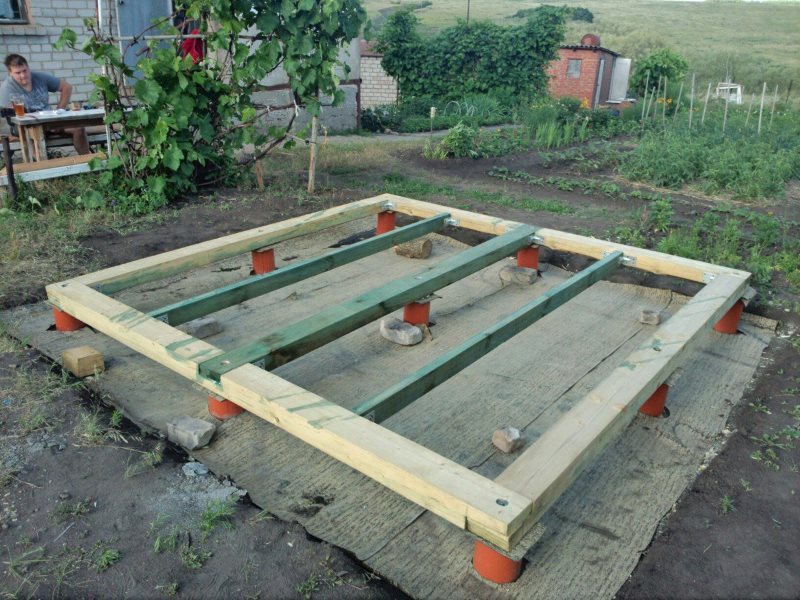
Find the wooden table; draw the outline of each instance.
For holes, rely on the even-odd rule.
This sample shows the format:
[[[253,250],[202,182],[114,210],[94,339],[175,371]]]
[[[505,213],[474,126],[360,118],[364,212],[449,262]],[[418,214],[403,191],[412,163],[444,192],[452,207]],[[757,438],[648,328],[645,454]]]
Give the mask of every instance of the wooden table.
[[[70,128],[84,127],[103,124],[105,113],[103,108],[73,111],[67,110],[42,111],[33,113],[28,113],[22,117],[12,117],[10,121],[16,125],[20,142],[22,157],[24,162],[37,162],[47,159],[45,137],[45,132]]]

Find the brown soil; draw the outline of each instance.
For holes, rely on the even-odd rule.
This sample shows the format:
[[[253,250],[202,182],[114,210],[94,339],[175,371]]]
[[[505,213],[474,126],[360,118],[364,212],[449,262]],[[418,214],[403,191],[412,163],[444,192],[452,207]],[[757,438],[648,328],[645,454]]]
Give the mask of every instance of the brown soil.
[[[69,387],[55,400],[52,422],[25,436],[4,435],[1,445],[3,463],[12,467],[3,492],[1,535],[7,563],[2,586],[7,593],[43,597],[156,597],[170,595],[174,586],[179,597],[336,597],[375,598],[402,597],[402,593],[369,574],[340,549],[308,538],[300,526],[274,520],[243,498],[236,506],[231,529],[218,525],[204,542],[197,526],[205,501],[233,488],[210,475],[190,478],[181,471],[186,455],[165,447],[162,462],[126,478],[123,474],[147,452],[163,448],[162,442],[129,427],[118,431],[125,441],[114,442],[115,431],[89,443],[76,427],[89,402],[85,393]],[[752,459],[751,454],[767,449],[752,439],[800,424],[796,408],[800,394],[800,352],[785,339],[778,339],[768,350],[753,385],[732,418],[730,442],[698,478],[669,515],[629,581],[619,593],[620,598],[715,597],[797,597],[800,592],[800,557],[797,553],[800,448],[780,448],[772,465]],[[330,187],[308,202],[270,196],[269,204],[256,192],[221,190],[209,198],[179,207],[158,224],[123,235],[112,229],[97,230],[82,241],[87,261],[109,266],[372,195],[383,173],[375,173],[365,187],[351,190],[352,181],[330,175]],[[535,153],[493,160],[426,161],[415,152],[398,151],[397,161],[385,170],[465,189],[560,199],[579,211],[575,215],[532,212],[470,200],[453,203],[460,207],[564,230],[603,236],[646,203],[501,180],[485,175],[495,165],[539,176],[560,175],[578,178],[565,163],[543,167]],[[0,354],[0,401],[13,408],[20,372],[41,378],[52,368],[33,352]],[[201,568],[187,568],[177,549],[155,554],[153,547],[159,531],[164,535],[176,526],[178,547],[185,545],[185,553],[213,553]],[[677,219],[691,222],[715,200],[672,192]],[[794,336],[800,329],[799,314],[757,303],[750,308],[781,321],[781,333]],[[622,276],[648,285],[667,286],[692,294],[691,286],[659,278],[645,278],[630,271]],[[119,549],[120,561],[101,572],[95,566],[101,550]],[[18,431],[23,412],[3,411],[3,432]],[[564,265],[580,266],[574,257],[545,253],[542,258]],[[106,433],[110,409],[97,406]],[[25,301],[45,298],[40,285]],[[83,514],[69,513],[80,502]],[[591,175],[612,180],[611,172]],[[792,205],[790,218],[797,219],[797,205]],[[723,496],[733,501],[723,510]],[[429,198],[447,204],[448,198]]]

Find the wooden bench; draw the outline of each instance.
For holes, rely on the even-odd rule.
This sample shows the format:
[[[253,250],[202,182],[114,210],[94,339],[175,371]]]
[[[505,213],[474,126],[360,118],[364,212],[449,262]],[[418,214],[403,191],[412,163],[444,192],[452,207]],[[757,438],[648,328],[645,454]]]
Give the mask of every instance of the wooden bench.
[[[15,177],[22,181],[34,181],[82,173],[91,171],[89,163],[93,158],[105,159],[105,153],[93,153],[86,155],[77,155],[35,162],[21,163],[14,164],[13,169]],[[8,182],[7,171],[5,167],[0,170],[0,185],[7,186]]]

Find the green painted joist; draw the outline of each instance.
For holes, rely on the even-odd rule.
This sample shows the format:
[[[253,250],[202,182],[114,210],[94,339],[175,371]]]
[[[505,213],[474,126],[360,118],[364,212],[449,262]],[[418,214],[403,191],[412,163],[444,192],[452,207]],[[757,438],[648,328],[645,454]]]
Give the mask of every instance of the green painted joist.
[[[537,228],[526,225],[521,225],[506,233],[464,251],[422,271],[386,284],[296,323],[282,328],[261,339],[203,362],[199,366],[199,374],[218,381],[223,374],[247,363],[255,363],[267,369],[282,365],[401,307],[410,302],[416,301],[505,257],[530,244]]]
[[[366,257],[396,245],[442,229],[450,216],[447,212],[435,216],[353,244],[322,256],[301,261],[274,271],[231,284],[150,312],[149,316],[164,320],[171,325],[175,326],[248,300]]]
[[[465,341],[431,363],[369,400],[353,408],[353,412],[380,423],[459,372],[577,295],[613,272],[620,264],[623,254],[617,251],[610,254],[569,279],[548,290],[542,295],[490,327]]]

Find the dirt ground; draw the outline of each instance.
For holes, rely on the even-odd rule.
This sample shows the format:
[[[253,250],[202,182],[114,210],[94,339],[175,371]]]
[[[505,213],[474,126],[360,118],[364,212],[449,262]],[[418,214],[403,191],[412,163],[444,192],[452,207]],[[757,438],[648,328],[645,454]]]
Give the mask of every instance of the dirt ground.
[[[8,341],[0,349],[0,457],[3,469],[0,473],[0,549],[4,562],[0,590],[8,597],[76,597],[399,598],[404,593],[366,571],[342,550],[308,537],[300,526],[271,518],[268,507],[255,507],[235,484],[208,474],[195,474],[186,455],[118,418],[109,406],[33,351]],[[619,591],[619,598],[800,597],[800,563],[796,538],[800,525],[800,448],[777,441],[776,433],[800,423],[800,352],[793,342],[800,331],[800,316],[783,303],[769,304],[763,296],[747,309],[780,320],[779,336],[766,352],[755,380],[731,418],[729,443],[707,466],[669,514],[627,584]],[[417,150],[398,147],[389,166],[354,177],[351,172],[322,172],[320,194],[299,200],[296,195],[245,190],[221,190],[165,213],[161,221],[124,231],[98,227],[80,241],[87,267],[109,266],[380,193],[386,174],[397,173],[456,190],[455,195],[429,195],[425,199],[540,225],[601,237],[641,208],[618,198],[501,180],[486,173],[497,165],[539,176],[576,176],[568,162],[543,165],[535,153],[497,160],[426,161]],[[513,196],[536,195],[557,200],[574,209],[568,213],[533,211],[481,201],[475,191]],[[716,200],[673,192],[676,221],[692,222]],[[44,299],[43,282],[20,280],[4,307]],[[786,218],[800,221],[800,203],[790,194]],[[647,285],[666,285],[687,292],[678,282],[650,278]],[[302,170],[281,175],[302,182]],[[545,255],[555,262],[570,263],[564,256]],[[787,292],[777,289],[769,298],[786,298]],[[598,176],[616,182],[610,170]],[[474,192],[461,199],[457,190]]]

